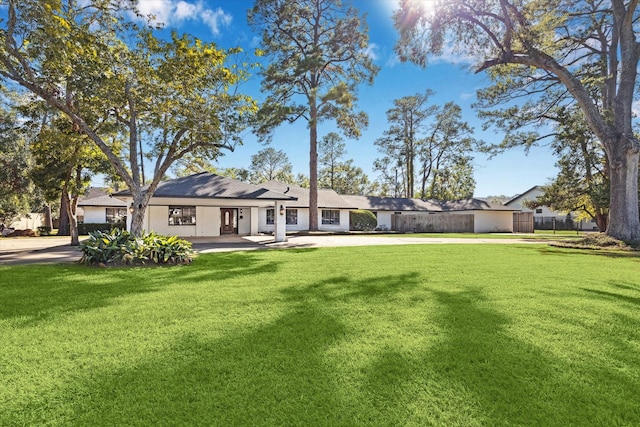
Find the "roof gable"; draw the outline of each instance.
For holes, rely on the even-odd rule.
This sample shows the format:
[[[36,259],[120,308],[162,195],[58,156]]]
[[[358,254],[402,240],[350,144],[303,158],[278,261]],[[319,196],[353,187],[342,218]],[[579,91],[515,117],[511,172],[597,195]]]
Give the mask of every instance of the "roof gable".
[[[503,204],[506,206],[513,204],[521,200],[528,199],[535,200],[541,192],[543,194],[543,190],[541,186],[535,185],[521,194],[515,196]],[[537,193],[534,195],[531,193]]]
[[[259,184],[271,190],[294,196],[298,200],[287,204],[291,207],[309,207],[309,197],[310,189],[283,182],[273,180]],[[318,208],[333,208],[352,209],[353,207],[347,200],[332,189],[318,189]]]

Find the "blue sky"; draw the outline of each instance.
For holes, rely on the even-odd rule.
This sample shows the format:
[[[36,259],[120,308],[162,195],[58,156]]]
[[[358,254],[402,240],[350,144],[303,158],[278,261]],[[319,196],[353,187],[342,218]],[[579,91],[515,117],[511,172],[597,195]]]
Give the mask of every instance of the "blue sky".
[[[363,85],[359,89],[359,108],[369,115],[369,126],[358,140],[345,140],[347,151],[346,159],[353,159],[355,165],[362,167],[372,180],[377,177],[371,166],[379,155],[373,142],[387,129],[386,112],[392,106],[393,100],[432,89],[435,93],[430,102],[440,105],[452,100],[462,107],[464,119],[473,127],[477,138],[496,143],[502,139],[502,134],[496,130],[483,131],[471,106],[476,99],[476,90],[487,84],[487,76],[469,71],[469,59],[451,56],[431,59],[427,69],[399,62],[392,49],[398,37],[392,22],[392,12],[396,4],[395,0],[352,0],[352,4],[362,13],[366,13],[372,53],[375,62],[381,69],[372,86]],[[203,40],[212,41],[224,48],[239,46],[251,53],[258,46],[260,38],[247,25],[246,12],[253,4],[253,0],[138,0],[142,13],[155,15],[157,20],[165,23],[166,29],[189,33]],[[545,184],[556,175],[555,158],[547,147],[533,147],[527,155],[522,149],[514,149],[490,159],[479,153],[474,155],[474,177],[477,182],[475,196],[504,195],[510,196],[525,192],[534,185]],[[275,131],[271,146],[286,152],[296,173],[308,174],[308,132],[305,121],[291,125],[285,123]],[[265,147],[248,131],[243,137],[245,144],[219,158],[216,167],[249,167],[251,156]],[[257,75],[241,89],[261,102],[266,96],[260,92],[260,77]],[[320,128],[319,136],[335,129],[331,123]]]

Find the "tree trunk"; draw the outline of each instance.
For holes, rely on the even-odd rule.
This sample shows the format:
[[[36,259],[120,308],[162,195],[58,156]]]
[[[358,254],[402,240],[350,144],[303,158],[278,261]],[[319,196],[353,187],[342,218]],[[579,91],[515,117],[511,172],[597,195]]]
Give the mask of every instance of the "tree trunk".
[[[143,194],[139,191],[136,192],[132,191],[133,201],[132,200],[133,212],[129,215],[131,215],[131,225],[129,230],[131,234],[137,237],[141,237],[144,232],[144,215],[149,202],[149,198],[148,194]],[[155,188],[150,188],[150,190],[155,191]]]
[[[63,189],[61,197],[60,210],[59,222],[57,235],[62,236],[70,236],[69,223],[68,205],[69,200],[67,190]]]
[[[69,206],[67,210],[69,219],[69,225],[71,240],[70,246],[79,246],[79,234],[77,218],[77,205],[78,197],[74,196],[72,199],[68,199]]]
[[[43,213],[43,224],[44,226],[49,228],[50,233],[53,228],[53,223],[52,216],[51,207],[48,203],[44,208]]]
[[[597,213],[595,218],[597,227],[598,227],[599,231],[604,232],[607,228],[607,216],[602,214],[603,213]]]
[[[310,184],[309,201],[309,231],[318,231],[318,188],[317,165],[317,107],[315,98],[310,99],[310,118],[309,122],[310,138],[310,159],[309,163],[310,167],[310,173],[309,180]]]
[[[609,150],[610,180],[610,200],[609,219],[606,234],[617,239],[625,241],[640,240],[640,220],[639,216],[637,184],[638,180],[639,153],[632,148],[629,144],[622,141],[614,141],[606,145],[612,148]]]
[[[131,226],[130,233],[137,237],[141,237],[144,231],[143,227],[144,211],[143,209],[137,207],[137,204],[132,215],[131,222]],[[134,204],[135,206],[135,201]]]

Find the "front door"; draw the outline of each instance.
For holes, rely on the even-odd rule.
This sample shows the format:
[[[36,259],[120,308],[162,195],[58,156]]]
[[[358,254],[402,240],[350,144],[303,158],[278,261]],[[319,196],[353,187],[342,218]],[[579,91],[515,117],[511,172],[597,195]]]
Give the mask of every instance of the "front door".
[[[221,235],[232,234],[237,234],[237,209],[233,208],[221,208]]]

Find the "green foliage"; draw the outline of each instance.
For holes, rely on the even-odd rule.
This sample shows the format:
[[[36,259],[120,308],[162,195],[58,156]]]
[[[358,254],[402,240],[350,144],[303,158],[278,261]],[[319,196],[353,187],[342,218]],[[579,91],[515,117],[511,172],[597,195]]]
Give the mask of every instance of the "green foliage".
[[[472,197],[475,188],[471,152],[485,143],[473,138],[473,129],[462,118],[462,108],[451,101],[441,106],[428,104],[429,99],[434,93],[431,89],[422,93],[394,100],[394,107],[387,111],[389,126],[382,137],[376,140],[375,144],[383,156],[375,161],[374,168],[382,173],[382,182],[395,189],[395,197],[417,197],[444,200],[454,200]]]
[[[241,142],[239,135],[248,125],[257,108],[256,103],[248,96],[238,93],[236,85],[247,79],[250,65],[238,65],[230,60],[240,53],[240,49],[223,49],[190,36],[173,33],[166,39],[156,38],[151,28],[142,28],[133,21],[136,1],[44,2],[37,0],[11,1],[6,4],[6,19],[0,23],[0,76],[11,83],[20,85],[48,103],[50,107],[65,114],[72,123],[72,131],[87,137],[100,148],[133,196],[132,232],[137,235],[142,234],[142,217],[153,191],[175,161],[188,154],[209,160],[216,159],[222,149],[232,149]],[[143,163],[145,157],[155,164],[152,179],[145,178]]]
[[[141,237],[136,237],[127,231],[114,227],[110,232],[96,231],[89,233],[89,238],[80,244],[83,255],[79,262],[90,265],[133,265],[150,263],[161,264],[175,264],[191,262],[193,253],[190,243],[175,236],[168,237],[153,233],[145,234]]]
[[[20,120],[14,105],[10,105],[16,95],[0,88],[0,98],[2,99],[0,107],[0,223],[8,225],[21,216],[27,214],[38,207],[39,202],[33,182],[29,176],[29,172],[33,165],[33,159],[29,150],[29,144],[28,135],[20,125]]]
[[[268,147],[251,156],[251,163],[249,167],[251,175],[250,179],[252,183],[257,184],[268,181],[274,180],[282,182],[290,183],[294,182],[292,171],[292,166],[285,152],[281,150],[277,150],[272,147]]]
[[[640,239],[640,225],[638,203],[638,167],[640,142],[633,131],[635,116],[633,108],[637,99],[638,56],[637,23],[640,13],[638,3],[619,0],[600,2],[564,0],[543,1],[529,0],[508,4],[495,0],[463,2],[433,2],[433,8],[426,9],[422,0],[401,0],[394,17],[400,37],[396,50],[400,58],[425,65],[429,54],[439,55],[445,53],[445,48],[476,60],[476,72],[487,71],[493,85],[478,91],[478,107],[486,129],[496,126],[504,135],[503,141],[486,148],[492,153],[518,146],[527,149],[544,139],[556,136],[557,132],[549,132],[549,124],[565,121],[563,111],[574,109],[582,116],[581,125],[590,132],[601,146],[597,153],[605,153],[609,163],[608,174],[610,202],[608,207],[593,202],[603,194],[602,190],[583,185],[580,193],[586,195],[581,202],[593,211],[600,227],[606,225],[606,233],[623,241]],[[607,183],[599,178],[591,183],[597,187]]]
[[[50,235],[52,231],[51,227],[47,226],[39,226],[38,228],[37,226],[38,235],[41,236],[48,236]]]
[[[373,186],[368,177],[361,168],[353,165],[353,160],[342,161],[341,158],[346,154],[345,145],[341,136],[334,132],[330,132],[320,140],[318,151],[319,175],[318,184],[319,188],[329,188],[334,190],[340,194],[357,195],[370,195]]]
[[[367,210],[353,210],[349,212],[350,218],[350,230],[355,231],[370,231],[375,229],[377,225],[377,219],[375,215],[371,211]]]
[[[78,233],[81,235],[86,235],[96,231],[110,232],[112,229],[118,228],[122,230],[126,229],[126,224],[122,222],[118,222],[114,223],[86,223],[78,224]]]

